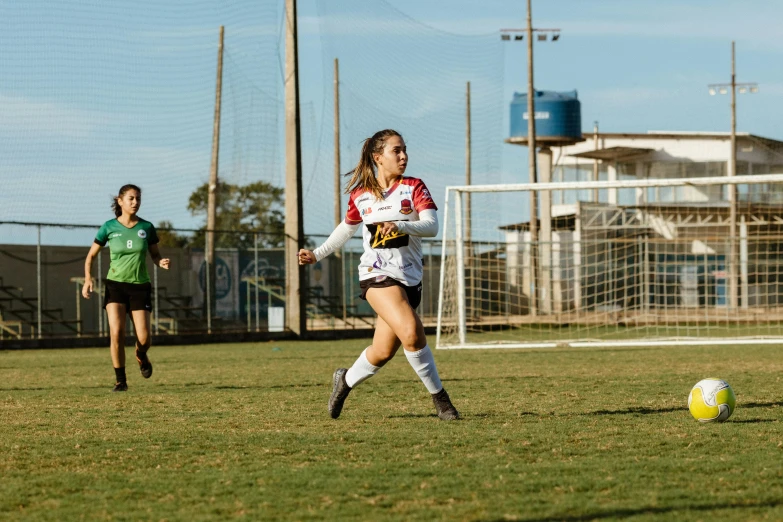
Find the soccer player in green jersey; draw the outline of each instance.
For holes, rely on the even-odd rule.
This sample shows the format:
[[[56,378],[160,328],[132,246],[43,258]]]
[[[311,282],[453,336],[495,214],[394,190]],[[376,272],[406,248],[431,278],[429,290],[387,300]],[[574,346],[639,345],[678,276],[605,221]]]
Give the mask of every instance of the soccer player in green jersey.
[[[94,286],[91,271],[92,261],[104,245],[109,244],[111,260],[105,288],[104,305],[109,320],[111,355],[116,377],[115,392],[128,391],[125,369],[125,338],[126,314],[131,315],[137,339],[135,353],[143,378],[149,378],[152,374],[152,365],[147,355],[150,345],[151,284],[146,265],[146,255],[148,251],[154,263],[161,268],[168,269],[170,260],[161,256],[158,246],[159,241],[154,226],[137,215],[141,202],[141,189],[133,184],[121,186],[117,197],[113,198],[112,208],[117,218],[105,222],[98,232],[85,261],[85,280],[82,292],[84,298],[89,299]]]

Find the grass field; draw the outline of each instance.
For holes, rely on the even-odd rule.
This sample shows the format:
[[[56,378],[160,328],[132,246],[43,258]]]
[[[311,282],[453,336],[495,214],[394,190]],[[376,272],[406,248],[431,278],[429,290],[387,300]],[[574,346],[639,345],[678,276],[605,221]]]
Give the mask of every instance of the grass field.
[[[108,350],[0,351],[0,519],[7,520],[504,520],[546,521],[631,520],[783,520],[783,355],[780,346],[692,348],[436,351],[441,375],[464,420],[448,423],[437,420],[428,394],[401,355],[350,395],[341,419],[333,422],[325,411],[333,368],[351,365],[365,341],[153,347],[154,376],[147,382],[129,365],[129,393],[110,393],[113,377]],[[738,411],[724,424],[702,425],[690,418],[685,401],[692,384],[709,375],[729,380],[738,396]]]

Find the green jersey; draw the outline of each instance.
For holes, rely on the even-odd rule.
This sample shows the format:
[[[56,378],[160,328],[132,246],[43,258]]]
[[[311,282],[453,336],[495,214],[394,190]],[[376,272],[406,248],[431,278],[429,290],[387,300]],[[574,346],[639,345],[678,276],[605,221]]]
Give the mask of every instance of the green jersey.
[[[141,219],[131,228],[124,226],[115,218],[104,223],[100,228],[94,242],[104,247],[108,242],[110,250],[110,266],[107,278],[113,281],[138,284],[150,282],[146,264],[146,256],[149,245],[156,245],[159,241],[154,226],[148,221]]]

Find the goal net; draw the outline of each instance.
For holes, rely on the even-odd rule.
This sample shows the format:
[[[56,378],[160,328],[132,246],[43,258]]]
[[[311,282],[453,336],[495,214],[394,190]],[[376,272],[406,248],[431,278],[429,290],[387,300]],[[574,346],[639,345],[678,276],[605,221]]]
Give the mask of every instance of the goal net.
[[[783,343],[783,174],[745,176],[447,187],[439,290],[437,348],[458,348],[745,343]],[[529,208],[538,208],[533,220]]]

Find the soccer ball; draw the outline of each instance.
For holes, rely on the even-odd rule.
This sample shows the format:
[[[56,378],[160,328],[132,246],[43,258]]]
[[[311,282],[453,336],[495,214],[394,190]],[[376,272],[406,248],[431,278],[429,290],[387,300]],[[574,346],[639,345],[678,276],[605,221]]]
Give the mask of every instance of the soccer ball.
[[[692,389],[688,398],[688,404],[690,412],[695,419],[701,422],[711,422],[715,421],[722,422],[728,419],[732,414],[735,408],[736,402],[735,394],[729,384],[725,381],[715,378],[708,378],[698,382]]]

